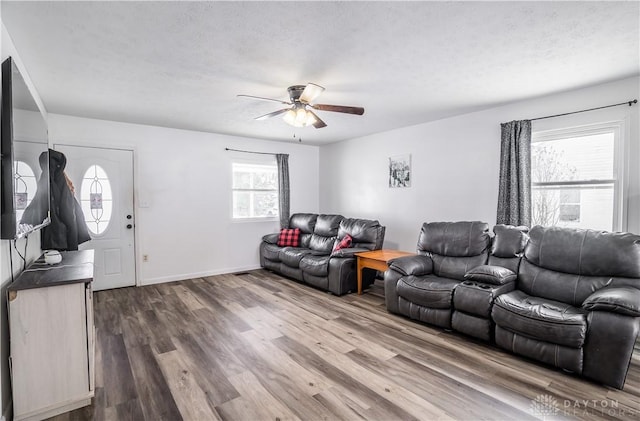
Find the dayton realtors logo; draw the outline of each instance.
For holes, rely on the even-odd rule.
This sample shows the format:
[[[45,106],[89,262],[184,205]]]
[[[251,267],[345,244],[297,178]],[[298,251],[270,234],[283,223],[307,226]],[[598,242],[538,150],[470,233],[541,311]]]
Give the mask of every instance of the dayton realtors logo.
[[[538,417],[545,419],[557,416],[569,416],[576,417],[591,415],[618,417],[640,417],[640,411],[625,406],[620,407],[618,400],[606,399],[587,399],[571,400],[567,399],[559,400],[554,396],[546,394],[542,394],[533,399],[530,404],[530,413]]]
[[[556,398],[550,395],[538,395],[535,399],[531,401],[530,408],[530,412],[534,415],[543,417],[543,419],[550,416],[558,415],[560,409],[559,404]]]

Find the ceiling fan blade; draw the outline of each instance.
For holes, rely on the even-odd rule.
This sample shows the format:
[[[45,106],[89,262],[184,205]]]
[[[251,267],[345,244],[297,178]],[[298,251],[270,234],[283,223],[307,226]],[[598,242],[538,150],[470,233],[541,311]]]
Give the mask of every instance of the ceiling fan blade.
[[[238,97],[243,97],[256,99],[263,100],[271,101],[276,102],[287,105],[292,105],[292,103],[276,99],[261,97],[249,95],[239,94]]]
[[[316,120],[313,124],[313,126],[317,129],[322,128],[327,126],[325,122],[320,119],[316,114],[309,110],[307,110],[315,119]]]
[[[282,114],[290,110],[289,108],[285,108],[287,109],[282,109],[277,111],[266,114],[255,118],[255,120],[265,120]]]
[[[300,102],[308,104],[318,97],[325,89],[324,87],[312,83],[308,83],[299,98]]]
[[[326,111],[338,112],[359,115],[364,115],[364,108],[360,107],[344,106],[335,105],[321,104],[310,105],[311,107],[317,110]]]

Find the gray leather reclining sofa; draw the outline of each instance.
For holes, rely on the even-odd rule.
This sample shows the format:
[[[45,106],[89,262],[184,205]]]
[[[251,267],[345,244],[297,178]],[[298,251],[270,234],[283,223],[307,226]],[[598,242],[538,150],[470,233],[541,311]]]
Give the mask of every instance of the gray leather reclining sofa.
[[[611,233],[599,231],[535,226],[527,233],[527,228],[497,225],[492,236],[486,223],[478,222],[424,223],[418,242],[418,255],[394,259],[385,275],[385,298],[388,311],[483,339],[510,351],[583,376],[619,389],[623,387],[640,324],[640,236],[628,233]]]
[[[264,235],[259,249],[261,266],[267,269],[338,295],[342,295],[356,290],[357,286],[355,253],[365,251],[381,249],[384,241],[385,228],[376,220],[346,218],[340,215],[297,213],[290,216],[289,228],[299,228],[301,232],[299,247],[281,247],[277,245],[278,233]],[[331,253],[335,242],[344,238],[348,233],[352,238],[351,247]],[[363,288],[369,285],[375,280],[375,271],[364,269],[363,274]]]

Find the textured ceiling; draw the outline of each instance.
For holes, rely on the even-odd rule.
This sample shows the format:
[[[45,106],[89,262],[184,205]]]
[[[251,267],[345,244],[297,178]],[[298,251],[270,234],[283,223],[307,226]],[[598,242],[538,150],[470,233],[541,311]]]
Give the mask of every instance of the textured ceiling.
[[[633,2],[11,2],[3,0],[1,9],[3,21],[48,111],[71,115],[276,140],[290,140],[294,134],[311,144],[323,144],[438,119],[528,98],[639,75],[640,3]],[[255,122],[253,118],[281,108],[280,104],[235,97],[240,93],[288,100],[287,86],[314,82],[327,88],[317,102],[365,107],[364,117],[318,111],[329,127],[295,129],[278,118]]]

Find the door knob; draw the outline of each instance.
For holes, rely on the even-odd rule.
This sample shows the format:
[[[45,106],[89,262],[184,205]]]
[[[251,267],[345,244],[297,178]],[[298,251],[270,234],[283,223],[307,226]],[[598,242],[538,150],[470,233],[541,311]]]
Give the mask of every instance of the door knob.
[[[132,220],[132,215],[128,214],[127,216],[126,214],[126,218],[130,220],[131,218]]]
[[[127,224],[126,227],[128,229],[132,229],[133,225],[131,224]]]

